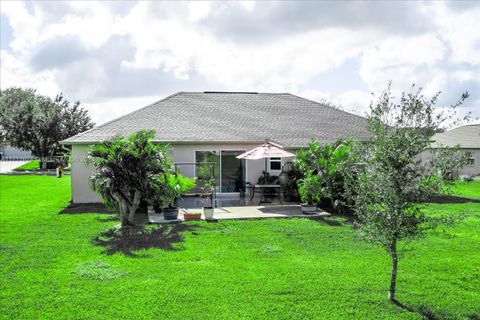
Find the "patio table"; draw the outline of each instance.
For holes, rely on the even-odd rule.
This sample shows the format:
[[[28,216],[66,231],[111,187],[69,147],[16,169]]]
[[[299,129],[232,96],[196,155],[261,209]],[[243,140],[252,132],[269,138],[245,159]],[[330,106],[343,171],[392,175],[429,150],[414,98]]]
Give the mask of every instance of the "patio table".
[[[261,193],[260,201],[259,204],[264,203],[271,203],[265,198],[268,196],[273,196],[277,197],[280,203],[281,204],[282,204],[281,197],[281,190],[282,186],[277,184],[257,184],[255,185],[254,186],[253,193],[251,199],[253,199],[256,189],[259,189]],[[273,194],[271,191],[269,191],[273,189],[276,191]]]

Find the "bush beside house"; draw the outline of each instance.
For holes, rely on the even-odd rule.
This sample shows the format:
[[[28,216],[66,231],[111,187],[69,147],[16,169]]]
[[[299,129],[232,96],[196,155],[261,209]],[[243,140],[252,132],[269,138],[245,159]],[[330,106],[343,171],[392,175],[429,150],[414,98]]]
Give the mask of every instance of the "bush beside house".
[[[122,226],[134,225],[135,214],[139,208],[142,201],[146,203],[172,207],[175,198],[183,191],[192,186],[190,181],[186,181],[174,176],[172,162],[168,154],[170,149],[168,145],[155,144],[151,142],[155,131],[140,131],[127,138],[123,137],[118,137],[93,146],[88,153],[88,162],[93,165],[95,169],[90,181],[93,189],[100,194],[105,204],[119,213]]]

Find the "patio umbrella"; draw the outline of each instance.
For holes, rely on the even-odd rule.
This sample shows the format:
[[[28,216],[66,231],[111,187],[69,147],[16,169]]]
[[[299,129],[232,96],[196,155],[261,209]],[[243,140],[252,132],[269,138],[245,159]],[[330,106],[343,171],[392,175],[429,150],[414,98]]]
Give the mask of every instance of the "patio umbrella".
[[[277,158],[294,157],[295,155],[285,150],[279,146],[273,144],[266,140],[266,142],[262,145],[246,152],[237,156],[236,158],[241,159],[252,160],[265,159],[265,172],[267,172],[267,158]]]

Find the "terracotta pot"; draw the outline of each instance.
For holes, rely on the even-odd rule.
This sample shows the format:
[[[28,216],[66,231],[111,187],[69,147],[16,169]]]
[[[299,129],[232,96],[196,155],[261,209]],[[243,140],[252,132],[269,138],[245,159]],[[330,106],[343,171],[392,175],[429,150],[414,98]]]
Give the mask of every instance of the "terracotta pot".
[[[184,213],[184,220],[187,221],[196,221],[201,220],[201,213]]]

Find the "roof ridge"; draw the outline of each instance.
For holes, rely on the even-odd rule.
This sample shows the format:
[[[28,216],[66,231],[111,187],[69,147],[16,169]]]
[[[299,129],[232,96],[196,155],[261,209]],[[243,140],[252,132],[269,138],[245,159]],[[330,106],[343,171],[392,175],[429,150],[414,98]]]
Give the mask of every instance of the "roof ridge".
[[[129,116],[135,113],[145,109],[149,107],[151,107],[157,104],[173,97],[182,93],[184,93],[183,91],[179,91],[166,97],[152,103],[133,111],[120,116],[104,123],[88,130],[82,132],[66,139],[63,139],[65,140],[80,136],[80,137],[88,133],[97,129],[99,129],[107,125],[117,121],[127,116]],[[61,142],[60,143],[64,141],[59,141]]]
[[[474,124],[476,123],[471,123],[469,124],[465,124],[461,125],[448,129],[443,132],[444,133],[459,129],[466,127],[475,126],[480,126],[480,123]]]
[[[330,109],[338,111],[360,118],[364,120],[368,120],[367,118],[354,113],[349,112],[344,110],[327,105],[316,101],[299,96],[294,94],[288,93],[287,94],[304,100],[320,105],[324,107],[330,108]]]
[[[216,94],[214,93],[221,94],[264,94],[277,95],[281,95],[290,94],[287,92],[269,92],[239,91],[211,91],[208,90],[204,91],[182,91],[177,93],[196,94]]]

